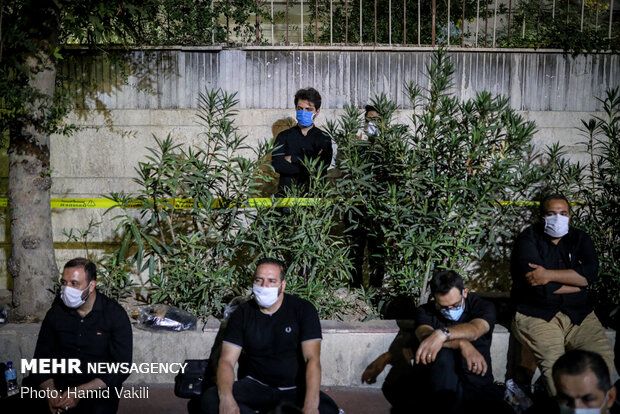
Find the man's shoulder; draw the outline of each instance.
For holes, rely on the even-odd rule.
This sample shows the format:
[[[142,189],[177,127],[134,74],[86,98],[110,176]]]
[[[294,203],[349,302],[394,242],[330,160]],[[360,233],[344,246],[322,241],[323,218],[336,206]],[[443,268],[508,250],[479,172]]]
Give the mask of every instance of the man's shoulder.
[[[290,294],[284,293],[285,298],[287,301],[288,306],[293,306],[303,308],[311,308],[315,310],[317,310],[316,309],[313,304],[309,301],[300,297]]]
[[[296,125],[289,128],[283,130],[277,134],[276,139],[285,139],[291,136],[300,135],[299,129]]]
[[[117,322],[121,322],[125,320],[129,321],[129,316],[128,318],[127,312],[123,306],[114,299],[111,298],[100,292],[97,292],[97,297],[95,306],[93,310],[99,310],[103,312],[106,316],[111,316],[114,318],[118,318]]]

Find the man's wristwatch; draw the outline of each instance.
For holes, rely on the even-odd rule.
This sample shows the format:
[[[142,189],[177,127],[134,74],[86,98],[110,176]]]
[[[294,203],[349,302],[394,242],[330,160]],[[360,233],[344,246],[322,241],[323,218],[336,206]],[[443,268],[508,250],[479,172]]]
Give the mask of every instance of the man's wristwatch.
[[[450,332],[448,328],[444,327],[442,329],[441,327],[441,332],[445,334],[446,336],[446,341],[450,340],[451,333]]]

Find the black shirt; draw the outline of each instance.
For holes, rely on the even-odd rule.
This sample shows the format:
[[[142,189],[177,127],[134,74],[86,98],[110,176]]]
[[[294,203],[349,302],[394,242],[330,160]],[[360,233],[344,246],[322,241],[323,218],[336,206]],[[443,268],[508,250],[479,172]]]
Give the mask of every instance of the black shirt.
[[[513,283],[511,293],[511,299],[517,311],[525,315],[543,319],[548,322],[560,311],[567,315],[573,324],[580,324],[587,315],[592,312],[593,308],[588,298],[586,288],[580,288],[580,292],[567,294],[553,294],[563,284],[552,281],[543,286],[530,286],[525,278],[525,274],[533,269],[529,267],[528,263],[538,264],[549,270],[557,270],[572,269],[587,279],[589,285],[596,281],[598,274],[598,258],[591,239],[586,233],[570,226],[568,233],[560,239],[557,245],[551,241],[551,237],[544,233],[542,224],[538,223],[527,228],[517,237],[511,259],[511,274]]]
[[[471,343],[474,347],[486,360],[488,367],[486,376],[492,375],[492,370],[490,350],[496,317],[495,309],[493,304],[481,298],[474,294],[469,293],[465,299],[465,307],[463,313],[457,322],[445,318],[437,308],[434,300],[417,308],[415,317],[416,327],[422,325],[430,325],[434,330],[470,322],[474,319],[484,319],[489,325],[489,331]]]
[[[81,362],[80,369],[83,374],[32,374],[32,381],[38,385],[52,377],[57,388],[78,386],[99,377],[108,387],[120,387],[129,374],[102,374],[88,373],[87,364],[101,362],[132,362],[132,328],[126,312],[118,303],[98,291],[92,309],[83,319],[75,309],[67,308],[58,297],[46,315],[40,330],[33,358],[78,358]]]
[[[318,158],[324,169],[324,174],[332,161],[333,151],[330,137],[318,127],[314,126],[308,131],[306,137],[302,134],[301,129],[298,125],[281,132],[276,138],[275,145],[275,149],[272,155],[272,165],[275,171],[280,174],[278,186],[278,194],[284,194],[285,190],[290,188],[294,182],[303,189],[301,191],[307,191],[309,184],[309,172],[303,164],[305,158]],[[283,157],[291,155],[291,162],[286,161]]]
[[[305,364],[301,347],[302,342],[322,339],[320,323],[317,311],[311,303],[295,296],[284,294],[284,299],[279,309],[273,314],[269,315],[261,312],[255,301],[251,300],[239,306],[231,315],[227,325],[224,338],[225,342],[241,347],[245,353],[244,359],[247,365],[247,372],[249,376],[272,387],[283,388],[305,385]]]

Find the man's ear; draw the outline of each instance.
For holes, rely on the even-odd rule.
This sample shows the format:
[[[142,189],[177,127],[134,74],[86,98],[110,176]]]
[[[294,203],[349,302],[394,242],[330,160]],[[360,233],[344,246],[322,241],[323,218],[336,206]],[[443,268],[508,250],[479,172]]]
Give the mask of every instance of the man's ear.
[[[320,109],[317,109],[315,114],[314,117],[315,119],[317,117],[320,112]]]
[[[607,408],[611,408],[613,405],[616,399],[617,395],[617,390],[615,386],[611,386],[613,387],[609,390],[608,394],[607,405],[606,403]]]
[[[286,280],[282,280],[282,285],[281,283],[282,289],[282,291],[283,293],[286,287]]]
[[[469,291],[469,289],[468,288],[464,288],[463,291],[463,297],[466,298],[467,298]]]
[[[90,293],[94,292],[94,291],[96,287],[97,282],[98,281],[94,280],[92,281],[91,282],[91,283],[89,287],[89,291]]]

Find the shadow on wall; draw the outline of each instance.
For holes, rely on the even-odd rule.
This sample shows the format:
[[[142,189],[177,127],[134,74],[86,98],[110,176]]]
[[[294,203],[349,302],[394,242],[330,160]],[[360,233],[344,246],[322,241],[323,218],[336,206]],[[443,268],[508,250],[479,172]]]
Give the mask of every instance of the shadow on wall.
[[[268,197],[276,193],[277,189],[279,174],[273,171],[269,165],[263,165],[262,170],[269,175],[275,177],[275,179],[269,182],[265,182],[261,184],[260,189],[262,196]],[[272,125],[272,138],[274,141],[279,133],[296,125],[297,124],[296,120],[290,117],[277,119]],[[270,165],[271,161],[271,153],[267,158],[267,161]]]

